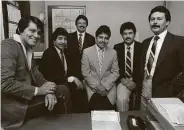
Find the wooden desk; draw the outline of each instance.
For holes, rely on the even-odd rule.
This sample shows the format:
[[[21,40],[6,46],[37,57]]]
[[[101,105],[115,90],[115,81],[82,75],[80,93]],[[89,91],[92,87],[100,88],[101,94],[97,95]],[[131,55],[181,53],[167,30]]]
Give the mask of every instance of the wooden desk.
[[[90,113],[87,113],[83,114],[75,114],[61,115],[46,117],[42,117],[31,120],[27,122],[22,126],[20,130],[92,130],[91,115]],[[127,123],[126,125],[126,120],[128,116],[128,115],[132,115],[139,116],[143,117],[143,114],[138,111],[129,111],[131,112],[126,112],[120,113],[120,122],[122,129],[123,130],[128,130]]]

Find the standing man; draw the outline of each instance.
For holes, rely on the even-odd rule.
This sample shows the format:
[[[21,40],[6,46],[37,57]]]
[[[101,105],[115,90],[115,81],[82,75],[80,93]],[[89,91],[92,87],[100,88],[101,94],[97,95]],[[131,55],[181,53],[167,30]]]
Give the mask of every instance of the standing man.
[[[170,13],[168,9],[163,6],[157,6],[151,10],[150,14],[148,18],[150,25],[151,30],[154,34],[154,36],[147,39],[143,41],[142,46],[143,51],[142,49],[143,54],[142,59],[142,68],[141,72],[142,78],[142,90],[141,103],[141,107],[144,111],[144,106],[146,106],[146,102],[148,98],[155,97],[174,97],[182,90],[184,90],[184,78],[182,73],[184,73],[184,38],[182,37],[171,34],[167,29],[170,23],[171,19]]]
[[[135,25],[131,22],[127,22],[122,24],[120,29],[120,33],[124,41],[125,42],[120,43],[115,45],[114,48],[117,52],[119,66],[120,70],[119,69],[120,76],[118,80],[117,95],[117,103],[116,103],[118,112],[119,111],[128,111],[129,109],[130,95],[132,94],[137,98],[135,99],[131,99],[131,109],[135,108],[139,104],[135,104],[135,102],[137,103],[138,92],[141,93],[137,90],[140,90],[139,83],[140,85],[140,70],[141,50],[141,44],[138,42],[134,40],[136,34],[136,30]]]
[[[43,24],[38,18],[31,16],[23,18],[19,21],[17,31],[13,38],[6,39],[2,41],[1,46],[1,85],[2,107],[1,111],[2,127],[6,129],[17,129],[23,124],[24,120],[37,116],[43,115],[47,115],[51,111],[59,110],[60,111],[55,113],[59,113],[65,108],[62,108],[63,104],[62,96],[67,97],[69,91],[65,91],[65,89],[62,89],[53,82],[46,81],[36,67],[33,60],[33,47],[40,41],[41,32],[43,29]]]
[[[111,32],[108,26],[104,25],[98,28],[96,32],[96,45],[95,45],[84,50],[83,56],[82,59],[82,73],[84,77],[88,97],[89,105],[90,110],[112,110],[114,109],[114,105],[116,101],[116,86],[115,82],[119,76],[119,70],[117,56],[116,52],[111,48],[108,47],[109,39],[111,35]]]
[[[70,34],[69,33],[68,42],[68,49],[70,64],[71,71],[70,76],[68,80],[72,84],[70,85],[72,92],[72,96],[73,106],[74,110],[72,111],[79,113],[84,112],[88,112],[87,103],[87,99],[86,90],[84,90],[83,79],[84,81],[81,70],[81,62],[82,54],[84,49],[89,47],[95,44],[95,40],[94,37],[86,32],[86,29],[88,25],[88,21],[87,17],[83,15],[79,15],[76,19],[75,23],[77,30],[77,31]]]

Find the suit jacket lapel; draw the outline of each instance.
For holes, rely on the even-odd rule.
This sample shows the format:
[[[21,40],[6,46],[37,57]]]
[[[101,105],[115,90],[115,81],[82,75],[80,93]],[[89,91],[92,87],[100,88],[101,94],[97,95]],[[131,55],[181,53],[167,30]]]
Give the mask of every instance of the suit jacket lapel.
[[[54,46],[52,47],[53,53],[54,57],[55,55],[56,60],[58,60],[58,64],[59,63],[64,67],[62,63],[59,55],[57,51]],[[53,60],[54,60],[54,59],[53,58]]]
[[[170,52],[168,51],[169,49],[169,45],[172,43],[171,40],[172,42],[171,35],[169,32],[166,34],[166,36],[163,43],[158,57],[156,66],[155,71],[156,73],[156,68],[157,70],[159,66],[164,59],[164,57],[165,57],[167,52]]]
[[[133,73],[134,75],[135,67],[135,66],[137,62],[136,63],[137,57],[138,52],[139,54],[138,50],[139,52],[136,40],[134,44],[134,49],[133,62]],[[139,60],[138,62],[140,62]]]

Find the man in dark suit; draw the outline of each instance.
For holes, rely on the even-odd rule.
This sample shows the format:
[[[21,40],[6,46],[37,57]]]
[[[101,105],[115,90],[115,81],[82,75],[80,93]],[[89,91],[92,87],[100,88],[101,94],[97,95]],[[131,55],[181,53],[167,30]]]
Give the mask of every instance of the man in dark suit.
[[[88,21],[87,17],[83,15],[79,15],[76,19],[75,24],[77,29],[78,30],[74,32],[70,34],[69,33],[68,42],[68,50],[70,63],[71,67],[71,71],[69,79],[69,82],[71,82],[71,85],[70,85],[72,92],[72,97],[74,112],[79,112],[79,113],[83,112],[87,112],[87,99],[86,90],[84,90],[83,79],[84,81],[81,70],[81,62],[82,54],[84,49],[89,47],[95,44],[95,40],[94,37],[86,32],[86,29],[88,25]]]
[[[170,23],[171,19],[170,13],[168,9],[167,9],[163,6],[157,6],[151,10],[150,14],[148,18],[150,25],[151,30],[154,34],[154,36],[147,39],[143,41],[142,46],[142,63],[141,67],[142,87],[141,106],[142,110],[144,110],[146,105],[147,99],[151,98],[152,97],[175,97],[180,91],[184,90],[184,75],[181,73],[184,73],[184,39],[183,37],[174,35],[170,33],[167,29]]]
[[[1,90],[2,98],[1,121],[3,129],[18,129],[23,123],[27,119],[38,116],[42,115],[46,115],[51,111],[55,113],[60,113],[60,111],[64,110],[62,97],[68,97],[69,92],[53,82],[48,82],[37,69],[36,65],[34,64],[33,57],[33,51],[32,49],[38,42],[40,40],[41,30],[43,30],[43,24],[38,18],[31,16],[23,18],[19,21],[17,31],[13,38],[6,39],[2,41],[1,46]]]
[[[51,47],[44,51],[43,55],[40,61],[39,69],[40,71],[43,75],[46,80],[54,82],[57,85],[62,85],[65,87],[63,88],[68,88],[67,80],[67,76],[69,73],[68,57],[67,48],[67,42],[68,32],[63,28],[58,28],[53,32],[52,36],[53,40],[53,44]],[[71,112],[71,103],[72,102],[68,101],[66,103],[68,111],[69,112]]]
[[[115,45],[114,48],[117,52],[118,58],[120,76],[117,82],[118,82],[117,93],[117,110],[120,111],[128,111],[129,109],[130,96],[133,92],[135,97],[136,96],[137,96],[139,88],[140,80],[140,69],[141,49],[141,44],[138,42],[134,40],[136,34],[136,30],[135,25],[131,22],[127,22],[122,24],[120,29],[120,33],[124,41],[125,42],[120,43]],[[135,108],[138,104],[135,104],[136,100],[137,102],[137,97],[136,99],[131,99],[131,105],[135,105],[133,106],[130,106],[132,110],[133,107]]]

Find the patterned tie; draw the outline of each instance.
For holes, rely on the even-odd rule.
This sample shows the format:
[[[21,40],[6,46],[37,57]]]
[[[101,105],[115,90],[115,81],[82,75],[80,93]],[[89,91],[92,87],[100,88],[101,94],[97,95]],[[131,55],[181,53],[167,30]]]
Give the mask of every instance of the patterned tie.
[[[154,40],[151,50],[148,61],[147,66],[147,75],[149,76],[151,72],[152,66],[154,61],[155,55],[155,53],[157,42],[159,38],[159,36],[155,36],[154,39]]]
[[[78,40],[79,44],[79,49],[81,52],[82,48],[82,34],[79,34],[79,42]]]
[[[125,74],[127,78],[133,77],[132,76],[131,63],[131,56],[130,47],[131,46],[127,47],[127,52],[126,59],[126,63]]]
[[[101,76],[101,74],[102,69],[103,63],[104,54],[103,56],[104,49],[99,49],[99,61],[98,59],[99,63],[100,73]]]

